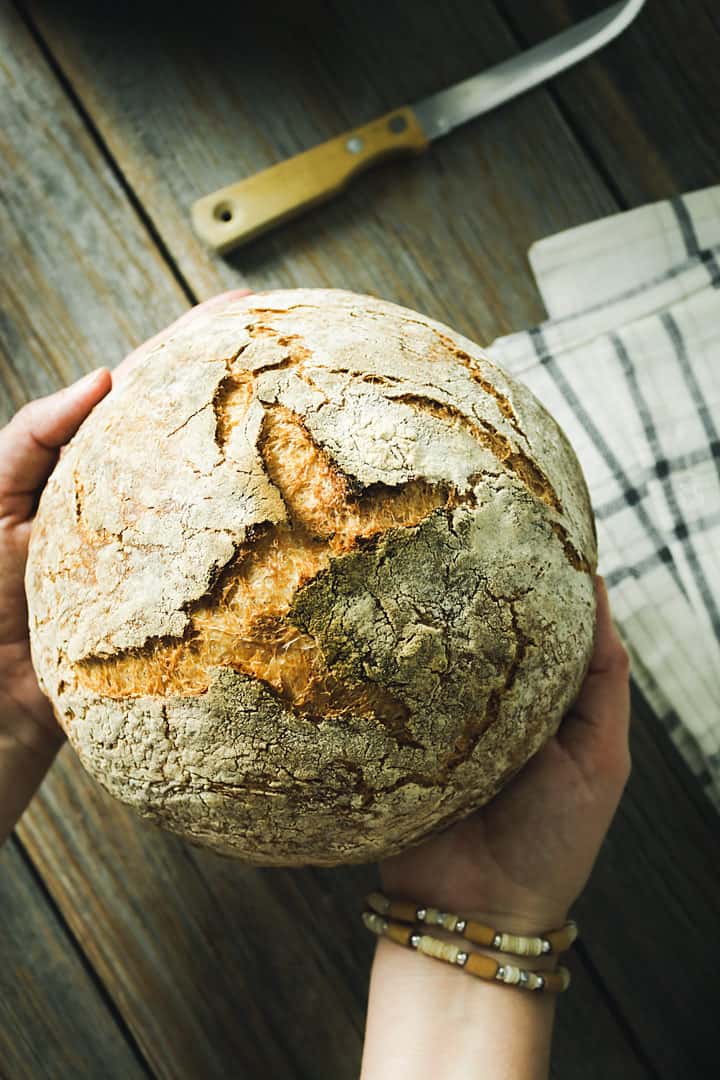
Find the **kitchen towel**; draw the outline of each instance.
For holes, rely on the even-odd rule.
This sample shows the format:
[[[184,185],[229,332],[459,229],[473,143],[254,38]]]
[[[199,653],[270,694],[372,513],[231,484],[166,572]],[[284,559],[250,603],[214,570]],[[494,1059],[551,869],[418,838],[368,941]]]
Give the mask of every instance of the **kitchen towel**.
[[[720,811],[720,185],[612,216],[545,239],[531,247],[530,262],[550,318],[543,325],[496,340],[487,352],[494,361],[527,384],[563,427],[578,454],[587,479],[597,521],[600,571],[606,579],[615,620],[631,655],[634,679],[716,807]]]

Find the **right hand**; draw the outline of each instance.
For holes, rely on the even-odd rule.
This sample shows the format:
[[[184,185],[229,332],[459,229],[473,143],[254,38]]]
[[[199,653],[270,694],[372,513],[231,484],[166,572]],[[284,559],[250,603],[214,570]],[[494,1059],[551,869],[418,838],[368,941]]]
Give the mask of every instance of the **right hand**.
[[[630,772],[629,733],[629,660],[612,622],[604,582],[596,580],[598,606],[596,640],[589,670],[577,700],[553,738],[486,807],[426,841],[380,863],[382,884],[390,895],[469,915],[505,931],[531,934],[563,925],[570,907],[585,886],[601,844],[618,805]]]

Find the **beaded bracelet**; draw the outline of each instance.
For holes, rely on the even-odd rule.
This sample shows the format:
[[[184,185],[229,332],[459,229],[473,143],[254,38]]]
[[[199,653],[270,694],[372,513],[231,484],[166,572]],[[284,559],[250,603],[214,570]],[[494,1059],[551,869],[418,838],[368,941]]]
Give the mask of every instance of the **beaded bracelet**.
[[[475,977],[488,981],[496,981],[530,990],[556,992],[566,991],[570,984],[570,972],[564,967],[558,967],[555,971],[538,973],[507,964],[501,964],[492,958],[480,953],[468,952],[449,942],[416,931],[411,927],[388,919],[372,911],[364,911],[363,918],[364,925],[378,936],[384,936],[398,944],[411,948],[428,956],[461,967]]]
[[[504,933],[469,918],[432,907],[419,906],[410,901],[391,900],[379,892],[373,892],[366,897],[367,905],[381,916],[388,916],[392,919],[412,923],[420,922],[430,925],[437,925],[456,933],[475,944],[513,955],[533,957],[563,952],[569,948],[579,935],[576,923],[570,919],[562,928],[548,931],[539,936],[529,937]]]

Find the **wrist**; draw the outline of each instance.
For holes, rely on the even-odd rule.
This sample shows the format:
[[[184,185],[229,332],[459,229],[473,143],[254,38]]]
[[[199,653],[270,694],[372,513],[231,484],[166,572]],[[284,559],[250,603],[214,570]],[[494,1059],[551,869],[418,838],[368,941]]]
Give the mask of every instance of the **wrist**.
[[[534,910],[529,904],[525,909],[516,908],[490,907],[462,909],[463,916],[496,928],[500,931],[525,936],[538,936],[544,932],[561,928],[569,919],[569,905],[538,905]]]
[[[546,1076],[555,1006],[555,994],[538,994],[501,984],[484,982],[461,970],[403,948],[382,937],[377,942],[371,978],[362,1080],[390,1080],[412,1076],[414,1080],[492,1080],[512,1074],[520,1080],[537,1080]]]
[[[500,963],[509,963],[529,971],[546,972],[554,971],[559,963],[563,963],[556,953],[533,956],[506,954],[494,949],[474,943],[457,932],[451,932],[441,927],[435,926],[419,927],[418,932],[428,934],[433,937],[448,941],[458,946],[468,953],[477,953],[491,958]],[[522,931],[510,930],[509,932],[526,934]]]
[[[395,887],[381,874],[382,892],[387,898],[404,901],[423,907],[434,907],[444,912],[453,913],[467,919],[471,919],[502,932],[524,936],[540,936],[545,932],[561,928],[568,921],[570,904],[557,899],[533,896],[509,903],[478,903],[478,896],[469,897],[441,888],[414,893],[403,887]]]

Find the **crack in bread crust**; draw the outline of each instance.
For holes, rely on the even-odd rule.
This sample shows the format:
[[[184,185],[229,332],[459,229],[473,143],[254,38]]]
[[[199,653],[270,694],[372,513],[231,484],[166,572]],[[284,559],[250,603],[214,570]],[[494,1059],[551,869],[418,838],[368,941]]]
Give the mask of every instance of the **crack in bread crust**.
[[[448,493],[418,480],[398,490],[376,490],[360,498],[352,497],[346,480],[333,465],[328,455],[315,445],[299,418],[283,406],[267,409],[258,446],[267,471],[282,496],[290,522],[266,528],[262,536],[244,545],[207,595],[187,610],[191,618],[182,640],[164,640],[108,658],[90,658],[76,666],[77,683],[87,691],[109,698],[205,694],[214,668],[227,666],[264,681],[286,705],[309,717],[355,715],[375,718],[391,729],[400,745],[421,747],[409,726],[409,710],[384,688],[366,680],[353,685],[339,679],[327,665],[317,641],[286,620],[296,591],[329,565],[331,559],[356,548],[358,544],[390,529],[417,523],[448,500]],[[248,379],[229,374],[223,395],[215,398],[218,430],[229,433],[235,423],[230,415],[235,408],[244,412],[251,396]]]
[[[415,313],[347,293],[300,291],[234,300],[196,330],[166,340],[126,394],[96,409],[52,477],[29,563],[33,646],[54,708],[86,765],[115,794],[167,828],[260,865],[361,863],[393,853],[483,804],[546,738],[571,698],[592,641],[594,538],[587,494],[567,440],[529,392],[490,363],[472,342]]]
[[[524,452],[513,448],[509,440],[487,421],[474,422],[458,408],[423,395],[413,394],[402,394],[392,399],[422,410],[447,422],[462,427],[477,441],[488,450],[524,483],[528,490],[557,512],[562,513],[562,507],[556,493],[545,475]]]
[[[435,331],[436,336],[444,348],[469,371],[474,381],[481,386],[484,392],[495,399],[501,412],[523,439],[528,439],[520,425],[515,411],[507,396],[503,394],[487,379],[483,377],[478,362],[464,350],[460,348],[445,334]]]

